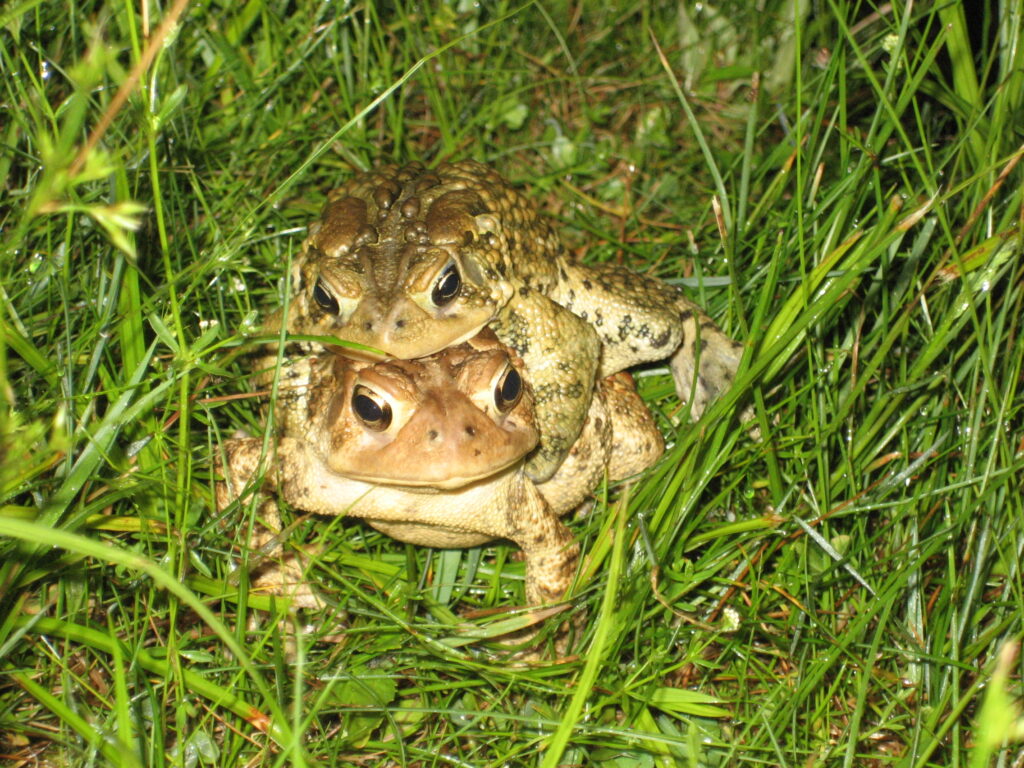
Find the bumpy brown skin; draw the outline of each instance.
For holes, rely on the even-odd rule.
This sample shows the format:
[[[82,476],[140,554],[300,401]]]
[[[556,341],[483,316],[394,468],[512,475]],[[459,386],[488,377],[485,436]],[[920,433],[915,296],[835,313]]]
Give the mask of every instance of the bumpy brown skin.
[[[498,348],[479,338],[459,346],[422,360],[368,365],[330,356],[313,364],[307,388],[298,395],[288,422],[289,434],[279,441],[266,477],[291,505],[311,513],[363,517],[371,525],[400,540],[433,547],[472,547],[497,538],[509,538],[523,548],[526,564],[526,596],[531,605],[561,599],[575,572],[578,547],[559,517],[581,503],[606,473],[614,482],[653,464],[663,450],[661,436],[626,373],[606,380],[599,385],[580,436],[554,477],[537,486],[524,475],[524,460],[533,444],[532,402],[527,391],[505,414],[489,407],[482,393],[494,392],[495,370],[501,370]],[[260,470],[262,439],[240,438],[226,442],[226,482],[218,484],[218,503],[222,508],[241,495]],[[350,404],[358,388],[384,381],[394,415],[402,414],[399,425],[374,445],[358,436],[365,428]],[[298,579],[295,567],[284,567],[280,573],[266,574],[258,584],[271,587],[283,577]],[[312,592],[301,584],[291,590],[301,605],[316,605]],[[406,478],[429,475],[446,490],[407,484]],[[269,502],[261,512],[272,527],[277,525],[277,512]],[[352,467],[365,477],[359,480],[343,474]],[[433,450],[438,441],[453,443],[442,451]],[[505,358],[511,366],[522,365],[512,356]],[[437,465],[441,453],[448,464]]]
[[[569,258],[554,230],[532,202],[506,183],[496,172],[470,160],[426,170],[418,164],[382,167],[358,177],[331,193],[320,220],[312,225],[292,281],[296,299],[290,310],[289,331],[332,336],[380,349],[388,356],[406,359],[424,356],[469,338],[487,324],[524,359],[535,394],[540,444],[527,463],[527,475],[539,482],[551,476],[575,441],[589,407],[594,381],[637,363],[670,358],[680,398],[690,401],[694,416],[731,382],[743,351],[676,289],[655,279],[612,265],[582,265]]]

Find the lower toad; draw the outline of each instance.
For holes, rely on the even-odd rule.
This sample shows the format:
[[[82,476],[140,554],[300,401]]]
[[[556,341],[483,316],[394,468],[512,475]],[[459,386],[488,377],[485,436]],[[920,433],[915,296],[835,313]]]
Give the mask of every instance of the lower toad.
[[[218,503],[222,507],[243,494],[266,465],[265,480],[294,508],[325,515],[352,515],[398,540],[433,547],[473,547],[500,537],[510,539],[522,548],[526,565],[526,599],[532,605],[561,599],[575,574],[579,546],[559,517],[582,503],[606,474],[610,481],[621,480],[651,465],[664,450],[661,436],[627,373],[609,377],[599,383],[581,434],[558,471],[546,482],[535,484],[525,475],[525,458],[537,441],[532,391],[522,376],[522,362],[487,330],[469,341],[419,360],[365,363],[330,354],[308,361],[308,371],[299,377],[303,382],[284,411],[284,432],[271,456],[264,458],[262,438],[235,438],[225,443],[225,482],[218,485]],[[312,592],[300,583],[294,593],[300,605],[316,605]],[[264,505],[263,518],[273,528],[280,524],[271,501]]]

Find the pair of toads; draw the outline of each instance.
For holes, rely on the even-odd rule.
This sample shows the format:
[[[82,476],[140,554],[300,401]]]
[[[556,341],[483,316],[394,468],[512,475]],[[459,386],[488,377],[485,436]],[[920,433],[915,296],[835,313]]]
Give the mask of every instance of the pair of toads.
[[[238,437],[226,442],[218,502],[223,508],[261,479],[291,506],[313,513],[358,516],[386,534],[411,543],[441,547],[472,547],[495,538],[509,538],[522,548],[526,565],[526,600],[533,605],[561,599],[574,576],[579,549],[560,517],[580,505],[603,479],[621,480],[651,465],[663,451],[662,438],[624,368],[668,358],[679,394],[695,417],[732,382],[743,350],[673,286],[613,264],[579,264],[568,256],[558,236],[538,208],[491,169],[469,160],[425,170],[422,165],[386,166],[359,176],[331,193],[320,220],[314,223],[293,270],[291,307],[273,322],[293,336],[331,337],[372,349],[306,342],[288,346],[277,411],[281,431],[266,457],[262,438]],[[264,495],[263,518],[273,527],[278,524],[274,502]],[[310,589],[292,589],[300,604],[317,604]],[[277,355],[260,363],[269,381]]]

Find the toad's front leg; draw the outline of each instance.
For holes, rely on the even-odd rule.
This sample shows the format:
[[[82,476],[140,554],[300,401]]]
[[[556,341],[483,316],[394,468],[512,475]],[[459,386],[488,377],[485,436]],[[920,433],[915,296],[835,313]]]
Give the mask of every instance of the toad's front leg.
[[[251,587],[258,592],[290,597],[293,607],[320,608],[323,604],[308,585],[305,576],[306,567],[297,552],[283,547],[281,541],[281,520],[277,502],[267,490],[276,484],[276,474],[273,468],[274,457],[268,460],[262,438],[232,438],[223,444],[223,458],[216,461],[215,468],[222,479],[215,484],[216,508],[223,510],[236,500],[244,504],[252,493],[258,494],[258,517],[246,546],[251,553],[260,553],[266,556],[250,570]],[[252,484],[259,478],[262,467],[270,466],[260,486]]]
[[[547,503],[532,482],[525,481],[509,490],[509,530],[504,535],[522,548],[526,565],[525,584],[527,603],[533,606],[562,600],[572,583],[578,565],[579,547],[572,534]]]
[[[615,264],[572,264],[564,265],[565,278],[551,294],[555,300],[595,326],[602,348],[599,374],[602,378],[639,363],[669,359],[679,397],[690,404],[693,417],[698,418],[711,402],[730,387],[742,357],[743,347],[724,333],[698,305],[688,299],[675,287],[655,278],[637,273]]]
[[[600,354],[600,345],[594,329],[583,320],[536,291],[523,288],[509,305],[502,310],[490,325],[502,342],[514,348],[524,361],[536,402],[536,423],[540,433],[538,446],[526,461],[526,474],[535,482],[542,482],[554,474],[578,438],[590,406]]]

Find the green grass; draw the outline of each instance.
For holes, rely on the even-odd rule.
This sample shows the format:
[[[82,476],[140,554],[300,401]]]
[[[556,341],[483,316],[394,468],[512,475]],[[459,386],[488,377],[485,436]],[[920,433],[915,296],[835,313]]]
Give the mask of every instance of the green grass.
[[[1024,619],[1021,372],[1024,42],[1019,2],[978,13],[955,4],[762,3],[623,5],[266,3],[191,6],[171,29],[151,4],[104,2],[64,5],[26,1],[0,9],[0,758],[15,764],[161,766],[233,765],[1014,766],[1024,756],[1019,652]],[[214,511],[210,479],[217,446],[237,428],[260,429],[261,410],[238,359],[263,314],[284,301],[286,268],[329,188],[380,161],[483,159],[525,186],[583,260],[616,260],[683,284],[749,351],[735,388],[694,427],[684,421],[665,367],[650,367],[638,378],[672,448],[628,493],[612,487],[588,516],[572,522],[586,555],[570,615],[584,617],[579,655],[516,667],[488,637],[520,620],[506,611],[522,601],[522,566],[510,545],[440,553],[401,545],[354,522],[295,517],[290,540],[328,544],[311,573],[331,603],[290,652],[279,603],[248,591],[246,538],[253,510]],[[737,427],[737,413],[752,405],[764,440]]]

